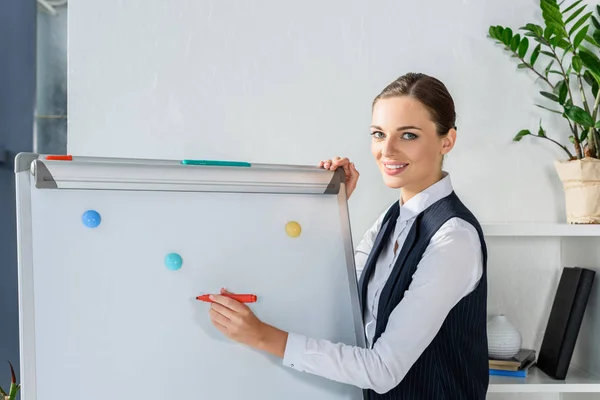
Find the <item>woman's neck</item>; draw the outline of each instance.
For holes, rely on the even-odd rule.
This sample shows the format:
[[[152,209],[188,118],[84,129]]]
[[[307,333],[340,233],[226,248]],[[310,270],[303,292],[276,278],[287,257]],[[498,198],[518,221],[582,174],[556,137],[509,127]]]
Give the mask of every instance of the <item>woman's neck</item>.
[[[401,190],[400,204],[404,204],[419,193],[423,191],[438,182],[443,178],[443,172],[440,170],[427,179],[414,183],[414,184],[402,187]]]

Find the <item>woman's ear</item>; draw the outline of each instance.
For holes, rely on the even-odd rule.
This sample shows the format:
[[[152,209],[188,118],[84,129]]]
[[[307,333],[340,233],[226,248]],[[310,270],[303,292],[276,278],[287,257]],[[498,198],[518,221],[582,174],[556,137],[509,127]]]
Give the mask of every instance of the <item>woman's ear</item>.
[[[455,128],[451,128],[445,136],[441,138],[442,143],[441,152],[442,155],[448,154],[452,149],[454,147],[456,140],[457,132]]]

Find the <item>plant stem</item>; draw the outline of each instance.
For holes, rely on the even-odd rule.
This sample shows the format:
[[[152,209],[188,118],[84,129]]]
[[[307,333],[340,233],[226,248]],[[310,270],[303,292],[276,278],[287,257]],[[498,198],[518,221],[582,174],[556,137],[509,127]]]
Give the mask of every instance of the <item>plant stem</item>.
[[[570,84],[570,80],[555,49],[552,45],[547,46],[550,48],[552,53],[557,61],[565,80],[565,83],[567,87],[569,96],[571,100],[572,104],[575,104],[574,98],[571,89]],[[570,119],[566,118],[573,133],[574,141],[574,145],[578,160],[581,159],[583,155],[577,127],[577,124],[572,125]],[[570,38],[567,38],[571,47]]]
[[[543,138],[549,140],[554,143],[560,147],[568,154],[569,158],[569,160],[573,159],[574,157],[570,152],[567,147],[552,139],[546,136],[532,135],[530,135],[539,138]]]
[[[588,147],[592,154],[596,158],[600,158],[600,134],[599,136],[593,126],[588,133]],[[595,123],[596,119],[600,103],[600,89],[596,96],[594,106],[593,105],[592,118]]]
[[[598,92],[596,96],[595,101],[591,115],[594,122],[596,121],[597,114],[598,112],[598,108],[600,104],[600,90],[598,90]]]
[[[580,73],[577,73],[577,77],[579,89],[582,99],[584,107],[586,112],[590,113],[590,109],[588,104],[586,96],[584,91],[583,86],[581,75]]]
[[[578,84],[582,99],[584,107],[586,112],[590,113],[589,104],[588,106],[587,98],[584,93],[582,80],[580,72],[576,71],[577,81],[578,79]],[[573,57],[578,56],[578,54],[577,50],[574,46],[574,44],[571,40],[570,36],[566,35],[566,39],[573,55]],[[565,51],[563,58],[568,52],[569,51]]]
[[[522,58],[514,51],[513,51],[514,55],[519,58],[524,65],[525,65],[534,72],[542,79],[553,89],[555,88],[553,84],[544,76],[537,71],[532,65],[527,62]],[[512,49],[510,49],[511,50],[512,52]]]

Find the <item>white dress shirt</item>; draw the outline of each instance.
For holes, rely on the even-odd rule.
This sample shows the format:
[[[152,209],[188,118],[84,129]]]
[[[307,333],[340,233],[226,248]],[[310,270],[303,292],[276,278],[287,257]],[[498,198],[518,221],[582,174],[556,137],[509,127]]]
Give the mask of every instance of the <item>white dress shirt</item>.
[[[313,338],[290,332],[287,341],[283,364],[296,370],[314,374],[333,380],[384,393],[398,385],[414,363],[434,338],[452,308],[476,287],[483,271],[481,246],[477,232],[472,225],[459,218],[453,218],[444,223],[432,238],[421,259],[413,276],[412,281],[402,300],[391,313],[385,330],[373,346],[372,342],[376,324],[379,296],[392,270],[397,256],[417,215],[437,201],[451,193],[453,189],[449,175],[445,171],[442,179],[401,205],[395,231],[382,249],[368,284],[364,319],[368,348],[364,348]],[[384,212],[367,232],[355,250],[356,271],[359,278],[362,273],[367,259],[381,226]],[[394,244],[399,243],[395,252]]]

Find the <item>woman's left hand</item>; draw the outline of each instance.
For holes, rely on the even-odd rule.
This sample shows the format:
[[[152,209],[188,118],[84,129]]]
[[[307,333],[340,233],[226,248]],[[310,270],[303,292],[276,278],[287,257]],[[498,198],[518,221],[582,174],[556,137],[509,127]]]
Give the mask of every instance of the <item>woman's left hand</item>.
[[[225,289],[221,289],[221,295],[211,295],[212,302],[210,312],[211,321],[215,327],[221,331],[227,337],[237,342],[283,357],[287,340],[287,333],[266,324],[259,320],[248,306],[224,295],[229,293]]]

